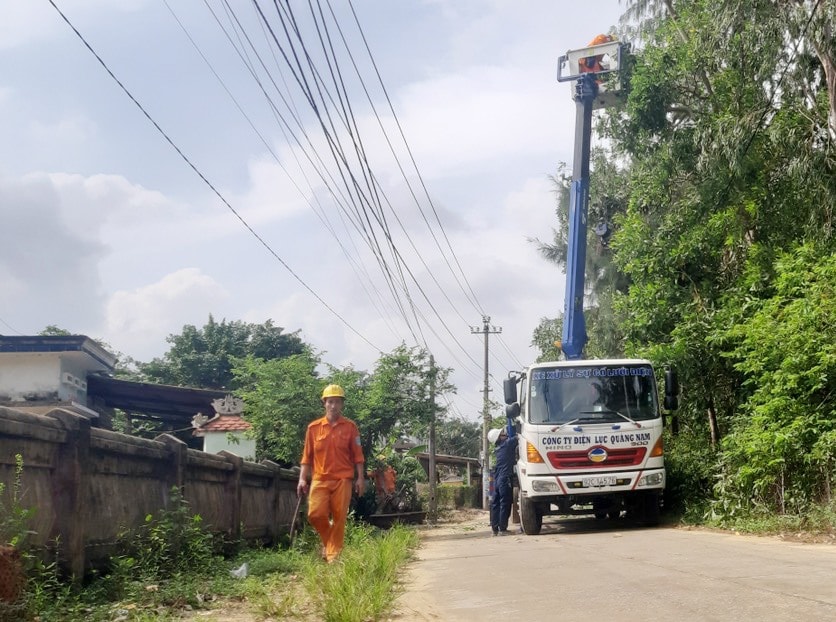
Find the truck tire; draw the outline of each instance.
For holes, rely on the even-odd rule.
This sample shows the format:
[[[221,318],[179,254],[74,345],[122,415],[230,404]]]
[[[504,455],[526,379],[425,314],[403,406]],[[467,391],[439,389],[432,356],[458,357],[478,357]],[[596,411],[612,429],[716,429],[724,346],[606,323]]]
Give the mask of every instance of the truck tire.
[[[640,519],[643,524],[654,527],[658,525],[660,520],[660,495],[653,493],[646,495],[641,501]]]
[[[536,503],[525,497],[521,496],[520,501],[520,519],[523,530],[526,535],[539,535],[542,525],[542,513],[539,509]]]

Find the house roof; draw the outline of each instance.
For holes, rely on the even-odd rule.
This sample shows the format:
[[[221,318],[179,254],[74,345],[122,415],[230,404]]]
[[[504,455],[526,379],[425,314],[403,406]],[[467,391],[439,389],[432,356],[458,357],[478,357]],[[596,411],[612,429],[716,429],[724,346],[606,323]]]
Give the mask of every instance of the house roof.
[[[0,335],[0,355],[7,353],[49,353],[60,352],[72,356],[86,357],[93,362],[93,368],[97,371],[112,371],[116,364],[117,358],[89,337],[82,335],[15,336],[6,336]]]
[[[183,428],[191,426],[191,420],[198,413],[214,413],[213,400],[223,398],[228,391],[188,388],[121,380],[105,376],[91,374],[87,378],[87,395],[89,400],[99,401],[108,407],[121,409],[129,413],[134,417],[161,421]]]
[[[189,428],[193,417],[199,413],[211,414],[215,412],[212,401],[226,397],[229,391],[200,389],[122,380],[110,377],[118,359],[89,337],[82,335],[11,336],[0,335],[0,365],[5,360],[14,360],[14,355],[22,353],[43,354],[59,354],[63,358],[77,361],[82,369],[86,370],[87,394],[88,404],[92,409],[101,406],[120,409],[130,414],[133,418],[154,420],[169,424],[176,429]],[[59,403],[35,403],[15,406],[33,412],[39,409],[47,411],[57,406],[82,409],[85,416],[90,416],[91,411],[83,405]]]
[[[196,436],[202,436],[207,433],[220,432],[224,433],[229,432],[245,431],[251,429],[253,426],[238,415],[218,415],[194,431]]]

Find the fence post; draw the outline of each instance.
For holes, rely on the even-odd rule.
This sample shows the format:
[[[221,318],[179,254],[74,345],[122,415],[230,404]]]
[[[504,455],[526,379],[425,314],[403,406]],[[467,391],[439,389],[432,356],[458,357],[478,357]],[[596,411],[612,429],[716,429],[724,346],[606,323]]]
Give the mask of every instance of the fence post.
[[[225,450],[223,450],[217,453],[226,459],[233,467],[226,484],[224,493],[226,498],[226,504],[230,509],[230,519],[231,523],[229,535],[233,541],[237,541],[241,536],[242,493],[241,480],[243,462],[243,458]]]
[[[52,418],[58,420],[66,430],[66,442],[58,445],[55,463],[57,467],[53,472],[51,490],[54,513],[53,522],[49,535],[49,541],[58,543],[57,558],[58,564],[68,570],[74,580],[79,581],[83,578],[86,563],[85,550],[87,517],[85,511],[86,506],[84,496],[88,489],[90,468],[90,421],[85,417],[56,407],[46,415]]]
[[[188,455],[188,445],[184,442],[172,435],[165,433],[156,437],[155,440],[166,446],[170,453],[170,459],[168,463],[161,466],[163,470],[160,478],[167,484],[163,494],[164,505],[162,509],[170,510],[171,489],[176,487],[180,493],[181,499],[186,500],[185,480]]]
[[[282,468],[277,476],[279,480],[279,520],[281,525],[286,525],[288,532],[292,527],[293,521],[299,517],[294,516],[294,510],[299,500],[296,493],[299,476],[300,467],[293,467],[289,469]],[[287,523],[282,522],[285,517],[287,518]]]
[[[259,463],[270,468],[272,474],[271,497],[268,530],[268,533],[272,544],[276,543],[282,531],[279,524],[280,512],[281,486],[280,487],[281,479],[280,465],[270,460],[264,459]]]

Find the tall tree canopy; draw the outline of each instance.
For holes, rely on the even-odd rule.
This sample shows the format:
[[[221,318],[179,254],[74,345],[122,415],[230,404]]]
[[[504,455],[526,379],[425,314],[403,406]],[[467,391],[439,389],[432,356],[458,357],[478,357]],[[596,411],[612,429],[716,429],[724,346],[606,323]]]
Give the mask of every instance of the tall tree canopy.
[[[140,365],[141,372],[148,381],[157,383],[208,389],[231,389],[233,380],[232,359],[250,356],[265,360],[278,359],[305,353],[306,346],[299,336],[299,331],[284,334],[284,329],[274,325],[270,319],[262,324],[252,324],[239,321],[229,321],[223,320],[218,324],[210,314],[207,324],[202,329],[191,325],[185,325],[181,334],[168,336],[167,341],[171,347],[162,358],[156,358],[149,363]]]
[[[591,180],[587,236],[587,249],[585,267],[585,319],[590,339],[585,349],[586,355],[593,357],[620,357],[624,350],[623,335],[614,318],[612,307],[616,294],[626,292],[628,279],[614,264],[610,246],[615,222],[625,213],[629,197],[627,175],[623,168],[613,163],[603,149],[595,149],[591,155],[591,165],[595,172]],[[565,270],[568,250],[568,221],[571,174],[562,165],[552,180],[555,189],[557,226],[552,232],[552,240],[548,242],[537,239],[532,240],[544,258]],[[562,314],[556,318],[542,318],[534,333],[532,343],[541,353],[538,360],[555,360],[562,354],[557,344],[561,338],[563,320]]]
[[[235,393],[245,402],[245,418],[253,424],[258,456],[286,463],[298,464],[307,424],[324,414],[320,396],[325,384],[339,383],[346,392],[344,415],[356,422],[360,430],[365,455],[369,456],[379,448],[391,445],[391,440],[410,436],[425,437],[428,424],[434,413],[443,422],[443,411],[434,402],[430,387],[440,392],[452,390],[447,380],[450,370],[430,365],[429,355],[425,350],[401,345],[389,353],[382,354],[371,373],[357,370],[351,366],[341,368],[327,366],[327,374],[321,375],[317,370],[321,362],[318,356],[309,350],[283,359],[263,360],[251,356],[233,361],[233,371],[238,388]]]
[[[828,500],[835,479],[833,438],[836,427],[836,372],[830,362],[836,327],[830,320],[834,205],[836,201],[836,73],[835,0],[662,0],[629,0],[622,37],[634,41],[634,55],[626,76],[625,104],[601,112],[597,129],[608,152],[593,159],[590,224],[595,225],[599,203],[614,206],[606,269],[619,273],[603,281],[601,260],[593,252],[587,267],[590,284],[590,354],[622,352],[678,368],[682,382],[681,436],[667,439],[667,456],[674,478],[691,481],[693,493],[716,481],[714,510],[723,515],[759,507],[772,511],[804,511],[810,504]],[[555,328],[547,320],[539,328],[534,340],[545,345]],[[615,193],[600,186],[603,177],[620,179]],[[562,262],[560,238],[545,253]],[[612,292],[612,305],[606,304],[598,285]]]
[[[436,427],[436,450],[438,454],[475,458],[478,458],[482,449],[482,422],[472,421],[459,417],[449,417],[441,420]]]
[[[324,382],[319,376],[316,369],[320,362],[317,355],[307,349],[302,353],[283,358],[262,359],[251,356],[233,360],[233,372],[238,389],[234,392],[243,399],[245,407],[244,418],[252,424],[258,459],[268,459],[287,465],[298,464],[301,455],[307,424],[324,415],[320,397]],[[346,416],[353,405],[353,400],[348,400]]]

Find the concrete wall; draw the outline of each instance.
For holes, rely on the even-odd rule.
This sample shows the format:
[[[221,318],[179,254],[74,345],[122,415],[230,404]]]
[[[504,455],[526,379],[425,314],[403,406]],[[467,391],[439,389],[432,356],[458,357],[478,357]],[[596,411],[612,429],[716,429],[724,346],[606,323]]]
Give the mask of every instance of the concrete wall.
[[[148,440],[91,427],[88,419],[60,408],[41,416],[0,407],[0,482],[6,483],[5,505],[14,479],[16,453],[23,456],[22,507],[37,508],[30,525],[33,545],[50,551],[59,542],[55,553],[62,566],[77,576],[116,552],[120,536],[127,530],[142,525],[147,515],[171,508],[171,489],[178,486],[192,513],[200,515],[207,530],[234,538],[273,542],[289,530],[296,501],[297,469],[287,470],[267,461],[256,465],[226,451],[216,456],[188,448],[183,442],[168,434]]]
[[[61,399],[60,380],[61,361],[56,354],[32,353],[16,353],[15,358],[15,365],[6,365],[0,366],[0,399],[15,401],[21,401],[37,399],[46,400],[54,400]]]

